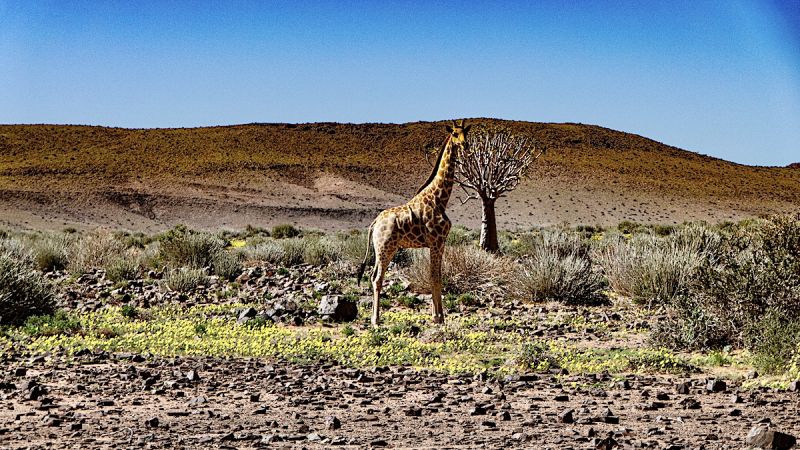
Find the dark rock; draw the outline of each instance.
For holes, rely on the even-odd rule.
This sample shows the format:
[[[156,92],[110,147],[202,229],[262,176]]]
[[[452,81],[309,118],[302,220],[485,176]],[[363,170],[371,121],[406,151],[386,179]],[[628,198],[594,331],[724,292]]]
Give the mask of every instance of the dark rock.
[[[97,406],[102,407],[112,406],[114,405],[114,401],[109,399],[103,399],[97,401]]]
[[[14,372],[14,376],[19,377],[24,377],[27,373],[27,369],[23,367],[17,367]]]
[[[255,308],[249,307],[243,309],[239,314],[237,319],[237,323],[245,323],[251,318],[255,317],[258,312]]]
[[[741,416],[742,413],[741,410],[734,408],[732,409],[730,409],[727,414],[729,416],[736,417]]]
[[[676,390],[678,394],[686,395],[690,393],[691,384],[687,382],[681,382],[683,383],[678,383],[676,386]]]
[[[558,420],[560,423],[564,423],[569,424],[574,422],[574,418],[573,416],[574,410],[572,409],[567,409],[558,415]]]
[[[321,298],[317,311],[319,315],[327,317],[334,321],[341,322],[348,322],[356,319],[358,313],[357,304],[353,301],[344,298],[344,297],[336,295],[326,295]]]
[[[800,392],[800,380],[797,380],[790,383],[789,382],[788,390],[794,392]]]
[[[327,416],[325,419],[325,428],[328,430],[336,430],[340,428],[341,428],[341,422],[337,417],[333,416]]]
[[[151,418],[146,420],[145,423],[146,426],[149,427],[153,428],[158,427],[159,423],[159,419],[157,417],[153,417]]]
[[[481,405],[476,405],[470,410],[469,415],[473,416],[480,415],[485,415],[486,413],[486,409]]]
[[[497,415],[503,421],[507,421],[511,420],[511,416],[509,412],[507,411],[503,411]]]
[[[186,375],[186,379],[191,382],[197,382],[201,379],[198,373],[194,370],[190,370]]]
[[[678,403],[681,405],[686,409],[701,409],[700,402],[692,398],[687,398]]]
[[[388,442],[382,439],[377,439],[370,442],[370,446],[377,447],[384,447],[388,445]]]
[[[605,439],[601,440],[597,439],[593,442],[596,450],[611,450],[618,446],[618,443],[614,440],[612,436],[610,436]]]
[[[705,388],[707,392],[722,392],[727,389],[727,385],[724,381],[717,379],[712,380],[708,380],[707,384],[706,384]]]
[[[796,437],[781,432],[768,430],[767,428],[756,426],[747,434],[746,443],[747,445],[764,449],[781,450],[787,450],[794,446],[796,442]]]
[[[729,398],[729,400],[730,402],[735,404],[742,403],[743,401],[742,397],[737,394],[732,394]]]

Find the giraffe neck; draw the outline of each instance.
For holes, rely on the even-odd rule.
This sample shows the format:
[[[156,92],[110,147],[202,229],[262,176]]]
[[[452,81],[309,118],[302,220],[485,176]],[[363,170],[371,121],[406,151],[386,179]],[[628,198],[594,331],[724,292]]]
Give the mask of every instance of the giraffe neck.
[[[444,211],[450,198],[454,182],[454,178],[455,166],[453,158],[453,148],[449,139],[443,151],[435,177],[425,189],[432,194],[435,207]]]

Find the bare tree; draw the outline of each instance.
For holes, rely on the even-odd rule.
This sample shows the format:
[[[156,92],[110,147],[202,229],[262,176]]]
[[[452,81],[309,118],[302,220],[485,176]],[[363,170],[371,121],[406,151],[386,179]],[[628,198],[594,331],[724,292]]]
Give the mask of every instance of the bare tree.
[[[498,252],[498,245],[495,208],[496,200],[516,188],[520,181],[527,176],[532,165],[544,152],[536,150],[533,140],[527,137],[502,131],[476,131],[467,137],[468,145],[463,154],[458,155],[456,162],[456,180],[467,196],[461,199],[462,204],[472,199],[480,199],[482,206],[482,220],[480,244],[485,251]]]

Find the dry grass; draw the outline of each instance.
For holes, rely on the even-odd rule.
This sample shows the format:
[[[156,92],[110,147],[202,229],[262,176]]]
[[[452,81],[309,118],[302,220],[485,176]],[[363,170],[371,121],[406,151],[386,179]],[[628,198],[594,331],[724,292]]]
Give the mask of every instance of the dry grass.
[[[456,294],[476,292],[490,285],[505,285],[508,275],[513,272],[514,262],[507,258],[486,252],[473,245],[445,246],[442,268],[443,291]],[[409,266],[402,270],[415,289],[425,292],[430,292],[430,265],[429,252],[425,250],[410,251],[411,261]]]

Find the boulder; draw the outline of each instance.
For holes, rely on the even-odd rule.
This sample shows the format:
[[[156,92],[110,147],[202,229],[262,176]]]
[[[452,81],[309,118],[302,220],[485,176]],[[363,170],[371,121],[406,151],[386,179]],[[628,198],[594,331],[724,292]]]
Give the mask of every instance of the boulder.
[[[326,295],[321,298],[318,308],[318,314],[324,318],[339,322],[348,322],[356,319],[358,311],[356,303],[337,295]]]
[[[781,432],[769,430],[767,428],[756,426],[748,434],[746,438],[746,444],[752,447],[775,450],[787,450],[793,447],[796,443],[796,439],[794,436]]]

